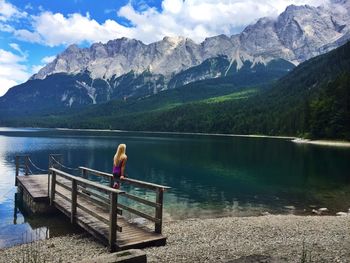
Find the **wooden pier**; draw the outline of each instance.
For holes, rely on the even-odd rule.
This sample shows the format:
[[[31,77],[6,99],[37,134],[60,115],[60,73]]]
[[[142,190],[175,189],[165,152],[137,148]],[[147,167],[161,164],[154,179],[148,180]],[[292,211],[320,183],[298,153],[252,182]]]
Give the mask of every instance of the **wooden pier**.
[[[162,235],[163,192],[169,187],[127,178],[122,181],[123,186],[128,184],[155,192],[155,201],[151,201],[140,196],[133,195],[124,191],[111,188],[114,179],[111,174],[84,167],[79,167],[82,176],[75,176],[66,172],[54,165],[56,159],[50,160],[50,166],[48,174],[41,174],[22,176],[19,175],[20,168],[16,168],[16,184],[27,200],[25,201],[31,207],[36,207],[44,205],[50,208],[55,208],[70,218],[71,223],[78,225],[109,247],[110,251],[123,250],[133,248],[141,248],[151,246],[160,246],[166,244],[166,237]],[[130,222],[124,218],[123,214],[124,210],[154,223],[154,230],[148,228],[139,224]],[[154,213],[146,213],[137,208],[141,204],[152,209]],[[91,175],[103,178],[104,184],[89,180]],[[127,202],[128,206],[118,201],[121,196],[126,199],[133,202]],[[20,167],[18,158],[16,158],[17,167]],[[25,159],[25,165],[29,164],[28,159]],[[24,171],[30,170],[25,167]],[[134,206],[129,203],[134,203]]]

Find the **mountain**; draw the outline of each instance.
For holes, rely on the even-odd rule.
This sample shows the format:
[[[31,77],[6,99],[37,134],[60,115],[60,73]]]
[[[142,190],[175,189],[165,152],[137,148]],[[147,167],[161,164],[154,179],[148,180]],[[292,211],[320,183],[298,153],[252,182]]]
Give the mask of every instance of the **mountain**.
[[[251,94],[234,93],[206,100],[184,104],[168,109],[162,109],[144,112],[124,114],[100,118],[99,120],[90,118],[90,126],[106,123],[113,124],[111,128],[131,130],[143,130],[166,131],[222,133],[302,136],[312,138],[343,139],[350,141],[350,41],[348,43],[328,53],[309,60],[301,64],[287,75],[279,80],[270,88]]]
[[[92,104],[104,103],[112,99],[125,99],[148,96],[172,88],[177,88],[192,82],[213,78],[237,77],[242,74],[254,78],[263,71],[269,76],[270,80],[278,79],[286,74],[296,65],[312,57],[329,51],[345,43],[350,37],[350,15],[349,0],[333,0],[330,5],[318,7],[292,5],[276,18],[263,18],[244,29],[242,33],[230,37],[223,35],[208,38],[198,44],[188,38],[180,37],[166,37],[162,40],[151,44],[145,44],[138,40],[123,38],[109,41],[105,44],[97,43],[88,48],[80,48],[74,44],[70,46],[25,83],[14,87],[0,99],[0,109],[4,110],[36,112],[81,107]]]
[[[348,43],[326,54],[318,56],[299,65],[292,71],[272,85],[267,85],[261,88],[255,88],[253,79],[241,79],[233,84],[230,78],[211,79],[192,83],[185,86],[164,91],[152,96],[124,101],[112,100],[105,104],[90,106],[82,111],[60,115],[49,115],[42,117],[12,119],[5,124],[16,125],[37,125],[41,127],[96,128],[110,129],[163,131],[252,134],[301,136],[311,138],[344,139],[350,141],[350,41]],[[242,86],[236,85],[243,82]]]
[[[110,79],[115,76],[119,77],[132,71],[138,74],[148,71],[154,74],[161,74],[169,81],[174,75],[190,68],[201,64],[208,59],[224,55],[231,63],[236,62],[235,69],[239,69],[243,62],[249,61],[254,65],[260,63],[265,64],[274,59],[283,59],[297,64],[317,55],[328,46],[335,45],[341,38],[345,43],[349,33],[350,14],[349,1],[334,0],[330,6],[312,7],[307,5],[303,6],[290,5],[276,18],[261,18],[256,23],[249,26],[240,34],[229,37],[224,35],[207,38],[201,43],[197,44],[189,38],[179,37],[165,37],[160,41],[147,45],[138,40],[123,38],[109,41],[105,44],[99,43],[94,44],[89,48],[80,49],[75,45],[70,46],[52,62],[47,65],[31,78],[36,79],[43,79],[47,76],[56,73],[62,73],[75,74],[88,71],[92,78]],[[220,77],[225,72],[218,71]]]

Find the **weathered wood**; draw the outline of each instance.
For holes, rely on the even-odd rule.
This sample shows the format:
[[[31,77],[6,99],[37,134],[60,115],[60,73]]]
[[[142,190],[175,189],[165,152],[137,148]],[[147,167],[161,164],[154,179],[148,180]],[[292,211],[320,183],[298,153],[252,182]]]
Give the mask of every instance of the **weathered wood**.
[[[77,210],[77,182],[74,178],[72,181],[72,182],[71,203],[72,201],[71,206],[71,223],[73,224],[75,223],[75,219]]]
[[[67,201],[71,204],[71,200],[72,201],[70,197],[67,196],[61,192],[60,192],[56,190],[55,195],[59,196]],[[71,208],[67,211],[69,215],[67,216],[70,217],[71,212]]]
[[[164,245],[166,242],[166,238],[160,234],[156,233],[145,227],[135,224],[130,223],[121,216],[117,215],[121,208],[156,223],[161,223],[158,219],[135,209],[118,203],[118,194],[125,194],[125,197],[142,204],[148,205],[152,208],[160,208],[159,204],[135,195],[127,194],[123,191],[111,188],[107,186],[78,177],[69,174],[54,168],[49,171],[52,175],[50,179],[50,204],[53,205],[70,218],[72,222],[80,226],[100,240],[109,247],[111,251],[138,247],[140,248],[155,245]],[[34,180],[30,184],[30,188],[33,193],[39,192],[37,185],[33,182],[38,180]],[[43,183],[46,194],[49,184],[46,176],[44,180],[40,179],[40,184]],[[28,179],[36,178],[36,176],[23,176],[23,178]],[[73,188],[76,188],[76,198],[74,195]],[[76,199],[75,209],[74,207],[74,199]],[[115,216],[115,224],[112,222],[114,218]],[[110,193],[108,196],[103,193]]]
[[[24,187],[28,193],[34,201],[44,200],[49,200],[49,198],[47,186],[47,175],[43,174],[39,175],[31,176],[18,176],[17,178],[18,186]]]
[[[162,189],[166,190],[171,188],[166,186],[150,183],[141,181],[133,179],[127,178],[125,178],[121,181],[128,183],[141,187],[146,188],[152,190]]]
[[[25,174],[26,176],[29,175],[29,156],[27,156],[29,155],[25,156]]]
[[[113,177],[113,175],[105,172],[100,171],[85,167],[80,166],[79,169],[81,169],[83,171],[91,173],[95,175],[100,176],[107,178]]]
[[[155,208],[160,206],[160,204],[141,198],[137,196],[126,193],[124,193],[123,196],[135,201],[139,202],[143,204],[145,204],[152,207],[156,207]]]
[[[56,171],[52,171],[51,182],[50,200],[50,205],[53,205],[54,203],[55,195],[56,189],[55,191],[56,183]]]
[[[155,213],[155,217],[160,221],[156,222],[155,223],[155,232],[159,234],[162,234],[162,223],[163,205],[163,191],[162,189],[158,189],[156,194],[156,201],[159,205],[156,209]]]
[[[122,204],[118,204],[118,208],[119,206],[120,208],[130,212],[136,215],[140,216],[153,222],[158,222],[159,224],[159,219],[151,216],[149,215],[132,208]]]
[[[111,193],[121,194],[125,192],[120,190],[119,190],[108,187],[104,185],[81,178],[76,176],[71,175],[55,168],[51,168],[50,171],[54,172],[58,175],[70,180],[71,180],[75,179],[77,182],[82,183],[91,187]]]
[[[146,188],[153,190],[159,189],[169,189],[171,188],[166,186],[150,183],[146,182],[128,178],[123,178],[125,179],[119,180],[125,182],[138,186]],[[113,175],[109,173],[99,171],[85,167],[82,167],[81,165],[80,169],[90,172],[95,175],[104,177],[109,179],[113,178]]]
[[[117,237],[116,233],[117,217],[116,208],[117,210],[117,202],[118,202],[117,198],[117,194],[113,192],[111,192],[110,195],[110,202],[109,221],[109,239],[108,237],[109,243],[109,249],[111,252],[115,252],[116,250],[116,243]]]
[[[78,185],[78,189],[83,193],[87,195],[89,195],[97,198],[98,199],[99,199],[109,205],[109,198],[107,198],[98,193],[97,193],[86,188],[80,185]]]
[[[16,170],[15,177],[16,175],[15,180],[15,186],[17,186],[17,178],[19,175],[19,156],[16,156],[15,158]]]
[[[57,179],[57,175],[56,177],[56,186],[59,186],[69,191],[73,191],[72,190],[71,186],[68,186],[68,185],[58,181]]]
[[[88,179],[87,171],[85,169],[81,169],[81,174],[84,179]]]

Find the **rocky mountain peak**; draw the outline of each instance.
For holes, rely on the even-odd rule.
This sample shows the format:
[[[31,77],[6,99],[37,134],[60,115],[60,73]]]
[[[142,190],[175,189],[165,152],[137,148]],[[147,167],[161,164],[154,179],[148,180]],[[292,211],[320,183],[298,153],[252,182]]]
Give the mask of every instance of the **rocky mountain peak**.
[[[188,38],[180,36],[166,36],[161,40],[147,45],[138,40],[125,37],[109,41],[105,44],[95,43],[89,48],[80,49],[77,45],[71,45],[52,62],[39,71],[33,78],[42,79],[51,74],[62,72],[70,74],[76,74],[80,72],[90,72],[92,78],[110,79],[114,77],[118,77],[132,71],[139,74],[145,71],[150,71],[154,74],[161,74],[167,79],[173,75],[198,65],[207,59],[222,56],[227,57],[232,63],[236,60],[242,60],[241,56],[236,54],[245,54],[244,58],[253,62],[257,60],[269,61],[273,59],[284,59],[296,64],[340,45],[350,38],[349,28],[350,20],[349,12],[343,12],[348,6],[350,0],[332,0],[331,6],[315,7],[304,5],[300,6],[294,5],[288,6],[285,11],[276,18],[265,17],[246,27],[241,34],[232,36],[220,35],[206,38],[202,43],[198,44]]]

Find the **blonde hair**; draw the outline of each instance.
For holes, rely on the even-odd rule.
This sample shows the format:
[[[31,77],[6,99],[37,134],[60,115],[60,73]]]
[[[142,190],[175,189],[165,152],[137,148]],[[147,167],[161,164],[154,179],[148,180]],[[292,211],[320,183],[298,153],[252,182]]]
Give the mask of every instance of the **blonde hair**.
[[[117,149],[116,153],[113,160],[114,161],[114,165],[117,166],[118,163],[123,159],[127,158],[126,153],[125,155],[126,149],[126,145],[124,144],[119,144],[118,148]]]

